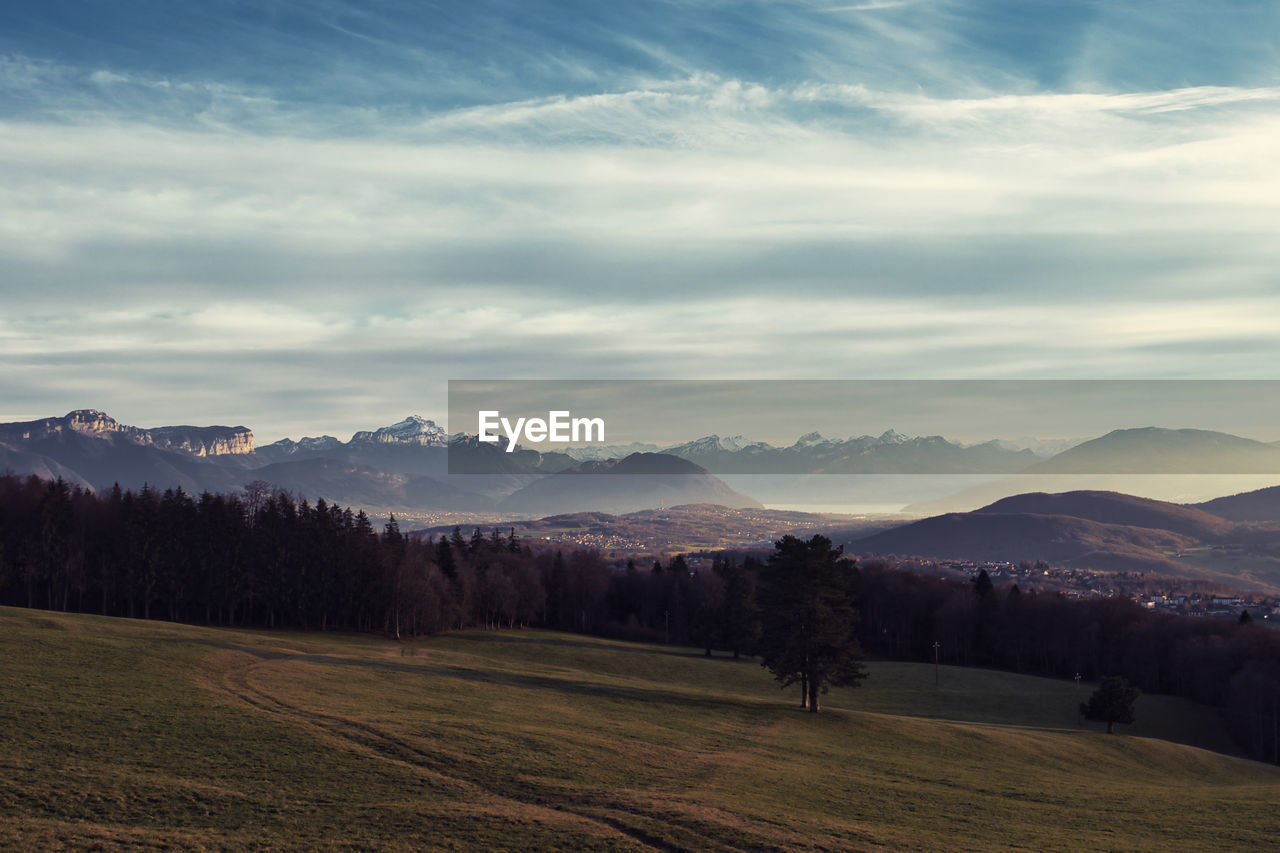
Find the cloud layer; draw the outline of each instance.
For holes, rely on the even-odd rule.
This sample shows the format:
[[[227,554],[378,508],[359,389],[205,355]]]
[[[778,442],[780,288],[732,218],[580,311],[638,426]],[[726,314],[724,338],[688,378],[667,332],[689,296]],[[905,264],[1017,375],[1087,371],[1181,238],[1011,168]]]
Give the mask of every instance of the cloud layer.
[[[319,3],[276,6],[274,22],[214,6],[169,25],[111,20],[97,41],[84,35],[94,23],[43,10],[17,15],[0,66],[0,394],[6,419],[93,405],[143,425],[178,420],[247,422],[265,437],[369,428],[414,410],[442,416],[445,379],[475,377],[861,378],[874,377],[1270,378],[1277,355],[1280,101],[1272,46],[1250,37],[1260,12],[1183,5],[1179,23],[1081,4],[1046,13],[958,3],[766,4],[669,3],[604,12],[599,5],[480,4],[457,15]],[[147,58],[126,46],[152,31]],[[1202,51],[1209,34],[1232,42]]]

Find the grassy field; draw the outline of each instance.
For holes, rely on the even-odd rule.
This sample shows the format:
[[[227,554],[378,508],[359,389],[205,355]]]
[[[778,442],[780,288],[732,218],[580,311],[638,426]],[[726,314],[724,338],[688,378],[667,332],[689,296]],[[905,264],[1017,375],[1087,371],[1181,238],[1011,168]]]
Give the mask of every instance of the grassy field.
[[[1146,696],[1138,703],[1139,724],[1114,737],[1077,725],[1073,708],[1089,687],[985,671],[942,668],[937,689],[932,666],[877,663],[862,689],[832,692],[823,715],[806,714],[755,663],[703,658],[697,652],[539,632],[465,633],[404,645],[364,637],[233,631],[0,608],[0,849],[609,849],[1203,850],[1256,848],[1280,835],[1280,769],[1213,752],[1230,747],[1212,713],[1176,700]]]

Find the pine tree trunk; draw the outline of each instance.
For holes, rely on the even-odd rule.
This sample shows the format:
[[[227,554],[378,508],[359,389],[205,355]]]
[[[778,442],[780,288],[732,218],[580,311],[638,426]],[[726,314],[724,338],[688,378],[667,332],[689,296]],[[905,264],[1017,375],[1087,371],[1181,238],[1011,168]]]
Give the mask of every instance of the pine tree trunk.
[[[1107,734],[1113,734],[1113,730],[1114,722],[1108,719],[1107,724]]]
[[[817,713],[820,708],[820,703],[817,679],[810,678],[809,683],[809,709],[810,713]]]

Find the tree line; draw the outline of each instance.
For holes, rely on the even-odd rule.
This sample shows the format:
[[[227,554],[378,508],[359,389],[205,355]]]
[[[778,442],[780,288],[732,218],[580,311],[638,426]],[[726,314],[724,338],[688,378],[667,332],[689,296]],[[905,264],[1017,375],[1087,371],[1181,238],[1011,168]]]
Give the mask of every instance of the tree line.
[[[1101,680],[1109,676],[1122,677],[1144,692],[1178,696],[1218,708],[1235,740],[1253,756],[1280,764],[1280,630],[1246,619],[1195,617],[1150,611],[1126,598],[1069,599],[1057,593],[1022,592],[1016,584],[997,588],[983,573],[968,583],[901,570],[890,560],[871,558],[861,563],[856,593],[861,604],[860,641],[869,652],[891,659],[933,661],[936,653],[943,663],[993,668],[1063,679]]]
[[[752,573],[736,561],[717,562],[714,572],[692,572],[684,556],[616,572],[597,550],[533,547],[510,532],[456,529],[434,541],[403,533],[394,518],[376,528],[368,516],[318,499],[314,504],[256,483],[240,495],[187,494],[182,489],[92,492],[63,482],[0,474],[0,604],[230,626],[382,632],[396,636],[427,635],[464,627],[539,627],[752,652],[757,634]]]
[[[399,637],[427,635],[464,627],[537,627],[680,645],[761,659],[784,685],[799,684],[805,704],[816,711],[823,686],[859,682],[858,647],[878,657],[998,668],[1060,678],[1122,676],[1145,692],[1181,696],[1218,707],[1240,744],[1257,757],[1280,762],[1280,633],[1262,625],[1151,613],[1124,599],[1070,600],[1055,594],[992,586],[988,578],[966,583],[901,570],[889,560],[867,559],[856,566],[822,537],[781,539],[771,554],[708,553],[693,567],[683,554],[651,563],[611,562],[592,549],[562,549],[522,540],[510,531],[457,530],[433,540],[404,534],[394,520],[376,527],[366,515],[319,500],[313,504],[259,485],[240,495],[189,495],[178,489],[91,492],[57,481],[0,474],[0,604],[218,625],[377,632]]]

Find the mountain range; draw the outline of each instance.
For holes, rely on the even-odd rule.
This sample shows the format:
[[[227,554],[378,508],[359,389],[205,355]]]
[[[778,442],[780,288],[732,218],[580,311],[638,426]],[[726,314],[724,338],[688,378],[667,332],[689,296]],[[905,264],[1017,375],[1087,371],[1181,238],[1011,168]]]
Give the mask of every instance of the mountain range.
[[[636,452],[621,460],[581,461],[562,453],[541,453],[520,447],[508,454],[504,443],[486,444],[466,435],[449,435],[434,422],[415,415],[380,429],[356,432],[346,443],[331,435],[282,440],[256,448],[251,430],[242,426],[140,428],[126,425],[97,410],[76,410],[63,417],[0,425],[0,469],[64,480],[90,489],[180,487],[190,493],[236,491],[255,480],[312,500],[321,498],[379,513],[498,512],[542,515],[598,509],[619,513],[678,504],[715,503],[733,507],[760,507],[759,502],[737,492],[692,462],[668,455]],[[615,476],[600,477],[574,476],[607,471]]]
[[[1280,446],[1210,431],[1157,429],[1118,430],[1044,457],[1045,443],[991,441],[966,445],[937,436],[909,437],[893,431],[835,440],[813,432],[782,448],[739,436],[710,436],[665,447],[643,444],[547,451],[478,442],[475,436],[451,435],[435,422],[415,415],[389,426],[356,432],[347,442],[331,435],[282,440],[259,447],[246,426],[168,426],[144,428],[123,424],[97,410],[76,410],[64,416],[0,425],[0,469],[62,479],[89,488],[181,487],[189,492],[233,491],[256,479],[313,500],[319,497],[376,512],[550,514],[593,510],[619,513],[696,502],[755,508],[760,502],[738,490],[745,483],[757,498],[786,471],[803,490],[822,480],[834,484],[836,495],[849,483],[885,483],[884,477],[928,485],[924,474],[935,474],[939,481],[960,482],[967,476],[1004,477],[986,487],[1003,489],[991,499],[1026,490],[1040,478],[1099,471],[1147,471],[1160,474],[1203,471],[1280,471]]]
[[[661,451],[690,460],[717,474],[938,474],[1009,473],[1023,470],[1041,459],[1028,449],[1012,449],[995,441],[967,446],[937,436],[911,437],[889,430],[878,436],[865,435],[846,439],[831,439],[814,432],[802,436],[791,446],[777,447],[764,442],[749,441],[739,436],[728,438],[712,435],[694,441],[665,448]]]
[[[1114,430],[1100,437],[1076,441],[1023,439],[1017,442],[996,439],[974,444],[957,443],[938,435],[910,437],[890,429],[878,436],[867,435],[835,440],[814,432],[800,437],[793,445],[781,447],[743,438],[712,435],[689,442],[661,448],[660,452],[686,458],[717,474],[893,474],[898,475],[1017,474],[1021,475],[1080,474],[1280,474],[1280,445],[1208,430],[1147,427]]]

